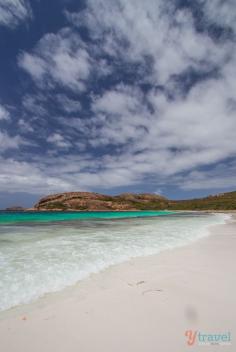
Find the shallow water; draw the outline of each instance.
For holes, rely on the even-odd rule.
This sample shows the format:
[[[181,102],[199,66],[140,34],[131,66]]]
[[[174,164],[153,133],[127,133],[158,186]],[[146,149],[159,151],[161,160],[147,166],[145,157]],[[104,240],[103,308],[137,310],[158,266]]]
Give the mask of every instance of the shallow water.
[[[97,211],[65,212],[8,212],[0,211],[0,223],[33,222],[44,222],[61,221],[76,220],[99,219],[108,219],[125,218],[148,217],[169,215],[175,213],[170,211],[119,211]]]
[[[74,218],[61,221],[36,221],[15,220],[7,223],[1,223],[0,228],[0,310],[4,310],[14,306],[34,300],[46,293],[60,290],[86,277],[90,274],[101,270],[111,265],[125,261],[132,257],[150,255],[167,249],[184,245],[208,234],[208,225],[223,224],[228,216],[222,214],[192,215],[194,214],[172,215],[164,215],[166,216],[126,218],[110,219],[94,218],[79,220]]]

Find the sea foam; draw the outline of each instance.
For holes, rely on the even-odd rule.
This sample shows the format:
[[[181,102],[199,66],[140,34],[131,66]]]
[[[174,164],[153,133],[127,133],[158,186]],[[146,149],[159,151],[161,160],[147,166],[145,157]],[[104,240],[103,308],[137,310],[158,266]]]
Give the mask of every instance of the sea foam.
[[[30,302],[42,296],[46,293],[58,291],[81,280],[91,274],[115,264],[123,262],[133,257],[150,255],[158,253],[164,250],[181,246],[199,238],[207,235],[209,226],[223,223],[230,217],[224,214],[204,215],[169,216],[161,217],[112,220],[71,221],[60,223],[8,225],[0,225],[0,310],[5,310],[17,305]]]

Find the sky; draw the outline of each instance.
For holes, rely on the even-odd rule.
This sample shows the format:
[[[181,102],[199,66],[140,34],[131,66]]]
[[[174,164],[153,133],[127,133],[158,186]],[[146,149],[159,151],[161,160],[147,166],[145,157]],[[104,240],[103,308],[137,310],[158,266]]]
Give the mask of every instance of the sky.
[[[159,193],[173,199],[180,199],[203,196],[236,189],[236,0],[64,0],[0,0],[0,208],[12,205],[31,206],[42,196],[54,193],[73,191],[92,191],[110,194],[126,192],[146,192]]]

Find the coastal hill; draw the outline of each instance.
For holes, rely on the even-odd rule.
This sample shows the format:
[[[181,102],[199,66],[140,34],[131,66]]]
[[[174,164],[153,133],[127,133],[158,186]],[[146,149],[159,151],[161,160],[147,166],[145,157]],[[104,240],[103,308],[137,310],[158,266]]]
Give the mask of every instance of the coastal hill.
[[[207,197],[201,198],[173,201],[169,201],[169,207],[167,208],[178,210],[236,210],[236,191],[232,192],[220,193],[219,194],[207,196]]]
[[[83,210],[89,210],[93,211],[100,210],[132,210],[155,209],[165,209],[166,205],[168,201],[166,198],[159,195],[151,194],[138,194],[126,193],[115,196],[105,195],[96,193],[88,192],[70,192],[66,193],[62,193],[58,194],[50,195],[39,200],[39,202],[33,207],[37,210]]]
[[[16,212],[28,210],[26,208],[19,206],[11,206],[13,207],[9,207],[4,210],[9,211]]]
[[[107,211],[142,210],[162,210],[166,209],[171,210],[236,210],[236,192],[223,193],[202,198],[186,200],[170,200],[160,195],[145,193],[138,194],[130,193],[125,193],[114,196],[88,192],[68,192],[66,193],[62,193],[50,195],[39,200],[32,210],[45,211],[97,211]]]

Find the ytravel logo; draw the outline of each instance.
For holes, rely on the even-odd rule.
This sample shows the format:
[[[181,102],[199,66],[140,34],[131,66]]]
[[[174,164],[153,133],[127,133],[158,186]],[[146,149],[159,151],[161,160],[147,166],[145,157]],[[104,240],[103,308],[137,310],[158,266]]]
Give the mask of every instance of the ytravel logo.
[[[220,333],[210,333],[200,332],[196,330],[188,330],[186,331],[185,332],[185,336],[187,339],[186,341],[188,346],[201,345],[220,345],[218,346],[227,345],[231,345],[231,334],[230,332]]]

